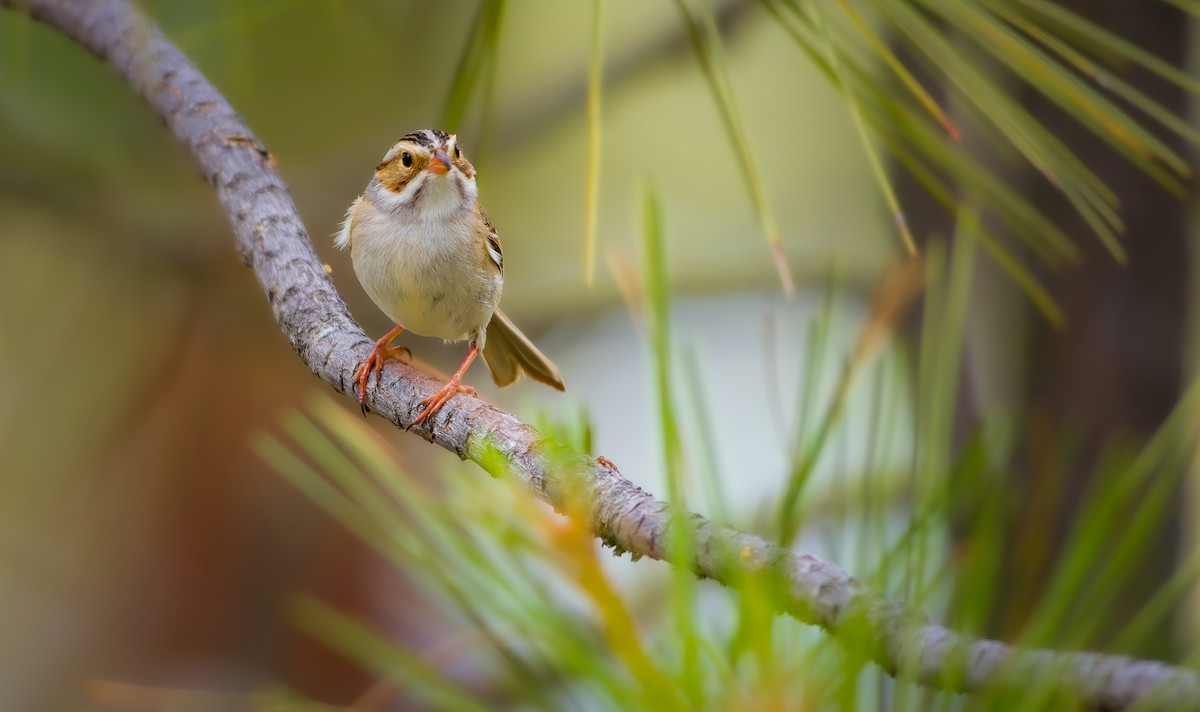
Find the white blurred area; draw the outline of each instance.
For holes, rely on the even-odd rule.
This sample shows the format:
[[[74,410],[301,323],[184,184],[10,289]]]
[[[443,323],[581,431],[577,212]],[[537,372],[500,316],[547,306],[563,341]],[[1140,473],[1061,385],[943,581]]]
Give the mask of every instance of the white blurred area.
[[[794,459],[813,329],[821,323],[824,294],[804,292],[791,301],[770,292],[680,299],[672,308],[674,339],[673,402],[683,435],[690,490],[701,510],[706,506],[697,453],[702,445],[697,419],[704,421],[723,499],[719,505],[740,521],[759,512],[773,514]],[[537,406],[568,421],[579,408],[591,417],[595,454],[609,458],[634,482],[663,498],[667,491],[657,393],[650,350],[633,317],[620,310],[579,326],[564,327],[545,335],[542,345],[554,355],[570,387],[565,397],[536,395]],[[907,387],[895,362],[880,364],[876,358],[858,375],[841,420],[808,484],[819,494],[862,474],[868,466],[867,438],[876,406],[907,413]],[[820,361],[815,398],[808,418],[806,440],[811,440],[826,410],[864,318],[863,305],[851,296],[840,295],[832,317],[828,346]],[[903,470],[912,459],[907,419],[902,433],[894,433],[892,452],[875,454],[873,469],[883,472]],[[693,392],[682,362],[688,351],[699,359],[699,392]],[[887,385],[876,393],[875,380],[882,375]],[[882,393],[883,404],[872,403]]]

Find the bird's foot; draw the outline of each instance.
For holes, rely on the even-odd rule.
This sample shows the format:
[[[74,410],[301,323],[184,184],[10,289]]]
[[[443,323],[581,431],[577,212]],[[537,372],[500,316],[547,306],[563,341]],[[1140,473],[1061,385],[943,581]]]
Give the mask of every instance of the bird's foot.
[[[356,369],[353,376],[354,382],[357,386],[360,403],[365,402],[368,383],[372,371],[376,376],[377,384],[383,366],[388,359],[395,359],[405,363],[410,362],[412,357],[411,351],[403,346],[389,347],[383,341],[377,342],[369,355],[359,365]]]
[[[459,393],[463,393],[473,396],[477,394],[473,388],[462,384],[456,377],[452,377],[444,386],[435,393],[421,401],[420,405],[425,407],[409,427],[418,425],[435,414],[455,395]]]

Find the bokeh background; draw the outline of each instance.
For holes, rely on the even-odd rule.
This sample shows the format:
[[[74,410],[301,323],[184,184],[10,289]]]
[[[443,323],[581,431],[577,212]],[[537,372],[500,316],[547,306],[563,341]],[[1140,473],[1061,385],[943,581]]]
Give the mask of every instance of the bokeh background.
[[[439,628],[406,593],[408,572],[397,572],[288,484],[251,446],[256,433],[277,431],[281,417],[329,390],[309,374],[280,335],[252,273],[237,260],[227,219],[184,150],[106,64],[16,11],[0,18],[0,606],[0,709],[61,709],[89,696],[137,708],[139,697],[120,685],[243,692],[277,679],[325,703],[349,704],[374,678],[289,625],[286,602],[305,590],[409,639],[437,643]],[[822,311],[828,284],[837,284],[835,342],[851,342],[879,273],[902,249],[845,104],[755,2],[719,3],[717,17],[740,114],[799,287],[796,299],[783,298],[759,220],[708,87],[670,3],[605,2],[605,80],[596,282],[585,287],[583,246],[586,163],[586,80],[592,9],[588,3],[507,2],[489,91],[479,90],[457,131],[479,172],[480,196],[502,238],[506,260],[505,310],[559,365],[569,385],[565,396],[526,383],[498,393],[478,367],[469,378],[487,398],[530,418],[589,416],[597,448],[633,479],[664,495],[645,342],[620,290],[620,272],[638,259],[639,195],[650,184],[662,198],[680,342],[696,354],[719,437],[714,445],[720,472],[736,481],[731,507],[753,513],[769,506],[785,475],[785,441],[809,352],[810,321]],[[407,131],[439,125],[479,4],[316,0],[159,0],[142,5],[232,103],[275,157],[320,254],[368,335],[380,335],[392,326],[364,294],[330,237],[389,144]],[[1046,109],[1045,117],[1124,192],[1131,244],[1129,267],[1119,267],[1058,204],[1025,186],[1086,248],[1082,264],[1042,274],[1067,309],[1068,327],[1051,328],[994,269],[978,268],[963,412],[1007,410],[1070,423],[1086,463],[1114,432],[1140,439],[1157,427],[1195,366],[1186,344],[1196,318],[1189,203],[1151,186]],[[430,478],[479,476],[451,456],[369,418],[410,470]],[[1157,9],[1119,29],[1180,65],[1189,49],[1188,24]],[[1177,551],[1190,548],[1183,499],[1149,564],[1169,571]],[[923,241],[954,227],[909,190],[910,223]],[[406,335],[400,341],[443,369],[457,364],[462,349]],[[1063,433],[1050,424],[1030,433],[1029,471],[1050,473],[1052,455],[1036,446]],[[1053,541],[1058,516],[1029,507],[1023,528]],[[821,474],[858,469],[852,446]],[[1188,635],[1177,627],[1158,650],[1168,651]],[[1163,101],[1189,113],[1183,94]]]

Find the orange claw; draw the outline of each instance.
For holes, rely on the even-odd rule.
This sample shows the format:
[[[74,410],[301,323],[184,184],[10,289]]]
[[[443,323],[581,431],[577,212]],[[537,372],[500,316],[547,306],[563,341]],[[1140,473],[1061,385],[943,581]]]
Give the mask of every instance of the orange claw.
[[[472,343],[464,360],[460,366],[443,387],[420,403],[424,408],[409,427],[418,425],[435,414],[457,393],[465,393],[473,396],[477,394],[473,388],[461,384],[461,379],[479,352],[476,344]]]
[[[371,373],[375,373],[377,382],[384,364],[390,357],[403,361],[411,358],[411,352],[404,346],[391,347],[387,344],[403,331],[403,326],[398,325],[376,342],[370,354],[358,366],[353,375],[353,380],[357,387],[360,402],[365,402],[368,383]]]
[[[433,415],[439,410],[457,393],[465,393],[473,396],[477,394],[474,389],[451,380],[444,385],[439,391],[420,402],[425,408],[412,423],[410,427],[418,425]]]

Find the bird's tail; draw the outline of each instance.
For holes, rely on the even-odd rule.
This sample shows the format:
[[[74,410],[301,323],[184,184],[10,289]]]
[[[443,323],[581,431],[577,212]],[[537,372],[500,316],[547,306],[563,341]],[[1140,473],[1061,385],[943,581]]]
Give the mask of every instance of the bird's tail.
[[[487,335],[482,356],[496,384],[501,387],[508,386],[519,378],[522,372],[537,381],[561,391],[566,391],[558,368],[530,342],[501,311],[496,309],[487,328]]]

